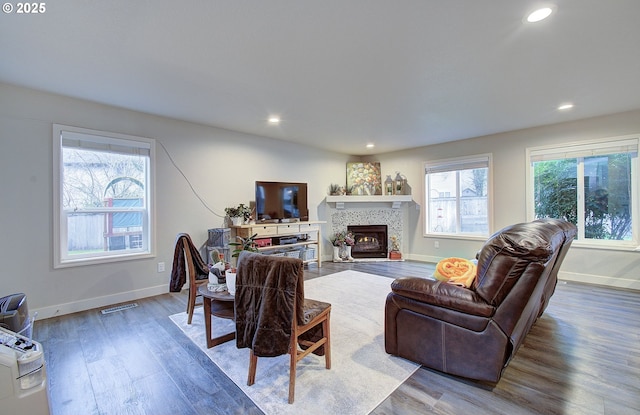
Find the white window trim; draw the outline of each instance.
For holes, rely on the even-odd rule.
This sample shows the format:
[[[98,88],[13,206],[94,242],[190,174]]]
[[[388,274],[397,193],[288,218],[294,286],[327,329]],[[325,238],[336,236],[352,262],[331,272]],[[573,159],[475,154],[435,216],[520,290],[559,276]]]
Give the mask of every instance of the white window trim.
[[[493,198],[493,176],[492,153],[485,153],[470,156],[466,156],[428,161],[423,162],[422,179],[422,187],[424,194],[424,200],[425,208],[422,217],[422,227],[423,237],[428,238],[439,238],[467,240],[479,240],[484,241],[493,231]],[[426,173],[429,168],[436,168],[453,164],[474,164],[481,161],[486,161],[488,166],[487,181],[487,205],[488,235],[456,233],[438,233],[428,232],[427,228],[429,211],[429,205],[426,176]]]
[[[54,218],[53,223],[53,265],[54,269],[134,260],[145,258],[152,258],[156,256],[155,207],[155,140],[142,137],[58,124],[53,124],[52,128],[53,148],[53,211]],[[148,248],[142,251],[117,254],[111,254],[107,256],[95,256],[88,258],[82,258],[64,259],[62,255],[62,245],[67,243],[66,226],[61,203],[62,187],[61,175],[63,170],[62,161],[62,132],[75,133],[103,137],[109,140],[120,140],[146,143],[149,147],[149,166],[147,187],[148,191],[147,198],[150,205],[148,209],[149,213],[149,220],[148,227],[149,233]]]
[[[534,197],[533,198],[534,180],[531,163],[532,157],[542,157],[566,151],[568,157],[583,157],[588,151],[598,155],[602,149],[618,148],[622,149],[626,146],[640,147],[640,134],[629,135],[565,143],[526,148],[526,208],[527,220],[534,220],[535,216]],[[640,251],[640,241],[636,240],[627,241],[607,240],[583,240],[576,239],[571,246],[596,249],[630,251]],[[640,161],[632,164],[631,176],[637,178],[635,184],[632,188],[631,200],[634,211],[632,233],[636,238],[640,238],[640,178],[638,169]]]

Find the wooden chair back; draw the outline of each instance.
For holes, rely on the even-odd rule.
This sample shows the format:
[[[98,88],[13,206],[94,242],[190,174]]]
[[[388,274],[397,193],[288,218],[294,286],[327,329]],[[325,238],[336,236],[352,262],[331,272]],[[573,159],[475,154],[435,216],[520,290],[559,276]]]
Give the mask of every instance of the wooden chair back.
[[[310,354],[324,355],[326,370],[331,368],[330,328],[330,318],[331,304],[304,298],[304,274],[302,270],[302,264],[299,259],[271,257],[254,253],[242,253],[239,259],[236,286],[236,300],[241,297],[243,304],[245,300],[254,304],[241,311],[240,315],[248,321],[259,321],[266,324],[260,311],[260,306],[268,303],[277,304],[283,297],[275,297],[277,302],[267,297],[272,295],[281,296],[274,281],[285,279],[294,285],[284,284],[288,287],[293,287],[295,294],[292,300],[287,301],[286,307],[292,306],[291,331],[287,345],[286,334],[282,334],[284,343],[275,351],[271,350],[261,356],[272,356],[289,352],[290,357],[288,403],[294,403],[296,371],[297,363]],[[247,336],[244,332],[242,338],[237,337],[239,347],[250,347],[250,358],[247,384],[251,387],[255,382],[258,356],[254,352],[254,346],[264,347],[264,342],[256,334]],[[293,269],[298,268],[299,272],[289,273],[292,268],[280,267],[285,263],[299,260],[300,264],[295,263]],[[236,319],[237,330],[243,330],[249,327]],[[301,307],[298,301],[304,302]],[[238,318],[238,307],[235,314]]]
[[[196,277],[198,274],[196,270],[195,263],[189,245],[189,240],[186,238],[180,238],[178,242],[181,244],[181,249],[184,255],[185,259],[187,278],[189,282],[189,295],[187,304],[188,324],[191,324],[194,311],[196,305],[200,305],[203,303],[195,303],[198,296],[198,286],[208,283],[208,279],[197,280]]]

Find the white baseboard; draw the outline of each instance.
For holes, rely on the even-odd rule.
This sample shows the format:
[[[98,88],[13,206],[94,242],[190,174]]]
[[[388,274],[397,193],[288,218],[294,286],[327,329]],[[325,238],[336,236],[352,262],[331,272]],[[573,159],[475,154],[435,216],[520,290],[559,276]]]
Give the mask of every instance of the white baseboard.
[[[613,287],[618,288],[634,290],[640,290],[640,281],[616,277],[578,273],[566,272],[560,271],[558,274],[558,279],[564,281],[569,281]]]
[[[445,258],[446,257],[439,257],[428,255],[424,255],[408,254],[410,255],[406,255],[406,259],[421,262],[431,263],[436,264],[441,260]]]
[[[69,314],[90,309],[109,306],[120,303],[139,299],[162,294],[169,292],[167,284],[163,284],[158,286],[115,294],[107,296],[97,297],[83,300],[30,310],[30,314],[38,313],[38,319],[43,319],[61,315]]]

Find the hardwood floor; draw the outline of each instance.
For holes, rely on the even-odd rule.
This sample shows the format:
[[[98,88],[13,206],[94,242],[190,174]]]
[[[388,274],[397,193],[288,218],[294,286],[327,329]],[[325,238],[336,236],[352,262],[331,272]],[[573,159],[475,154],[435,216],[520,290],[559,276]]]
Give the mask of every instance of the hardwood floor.
[[[640,292],[560,282],[546,312],[535,324],[498,384],[493,388],[421,368],[374,410],[372,414],[640,414]],[[37,321],[33,337],[43,344],[46,356],[51,410],[52,415],[105,414],[255,414],[262,413],[167,317],[186,310],[187,290],[178,293],[166,294],[136,301],[138,307],[103,315],[98,309]],[[340,264],[326,263],[305,273],[306,280],[349,269],[395,278],[408,275],[427,276],[433,271],[433,264],[405,261]]]

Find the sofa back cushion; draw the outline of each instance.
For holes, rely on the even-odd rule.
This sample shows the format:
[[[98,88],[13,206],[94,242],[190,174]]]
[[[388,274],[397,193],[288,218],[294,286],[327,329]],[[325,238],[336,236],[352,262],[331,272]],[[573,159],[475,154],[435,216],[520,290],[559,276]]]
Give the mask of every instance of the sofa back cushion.
[[[545,264],[551,257],[555,255],[565,241],[565,233],[555,220],[542,220],[512,225],[497,232],[485,243],[478,256],[478,269],[476,279],[472,287],[481,298],[495,307],[499,306],[531,263]]]

